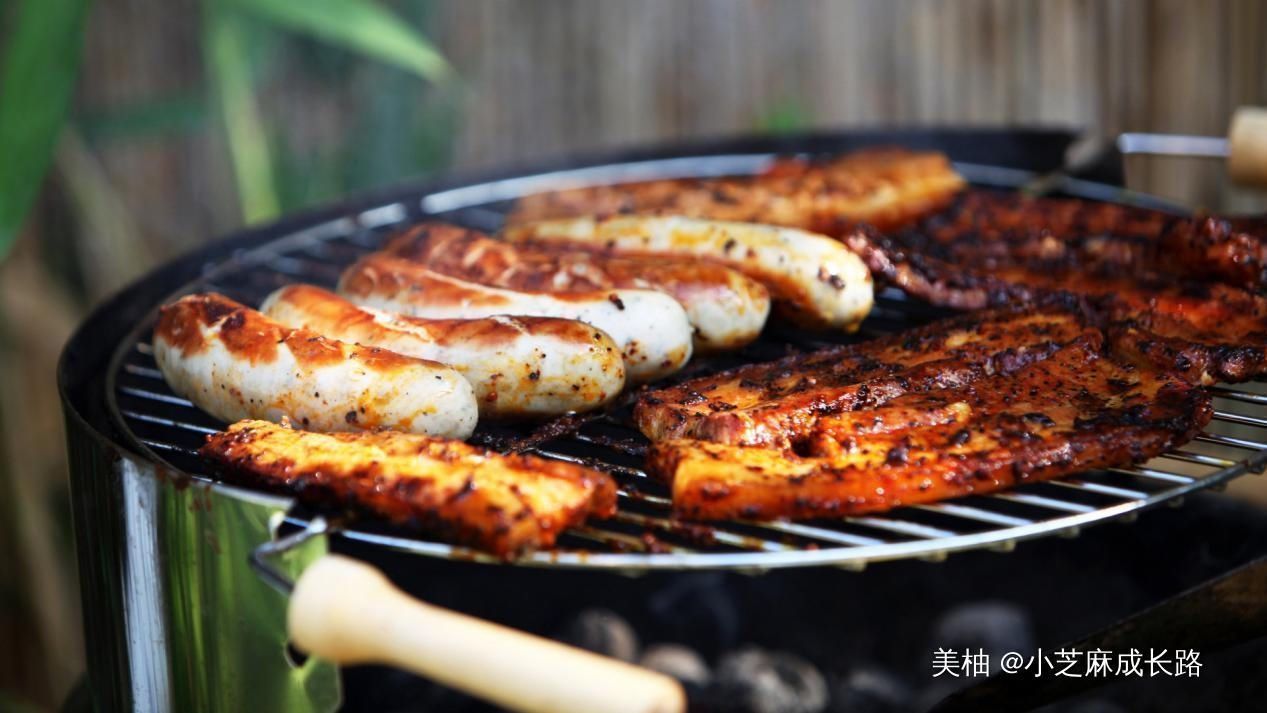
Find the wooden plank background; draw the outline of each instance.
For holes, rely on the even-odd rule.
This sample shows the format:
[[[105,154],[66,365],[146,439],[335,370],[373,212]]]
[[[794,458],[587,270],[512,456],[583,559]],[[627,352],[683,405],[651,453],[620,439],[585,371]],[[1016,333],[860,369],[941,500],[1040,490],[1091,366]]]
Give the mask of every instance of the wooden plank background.
[[[296,207],[438,168],[484,167],[638,143],[776,129],[906,125],[1072,125],[1111,135],[1127,130],[1221,135],[1234,106],[1267,102],[1267,0],[892,0],[532,0],[384,0],[423,28],[455,66],[459,84],[438,96],[452,106],[446,124],[434,124],[437,91],[361,58],[313,51],[312,42],[286,39],[260,55],[259,93],[272,138],[292,155],[323,158],[290,170]],[[92,117],[128,115],[139,104],[195,102],[206,94],[198,0],[100,0],[93,5],[72,127],[27,237],[0,271],[0,323],[11,326],[13,339],[0,343],[0,493],[13,493],[17,517],[0,526],[0,688],[32,701],[54,706],[80,669],[75,591],[65,521],[64,465],[53,373],[58,345],[87,306],[159,262],[242,224],[220,127],[215,113],[155,132],[108,136],[89,130]],[[1264,208],[1262,196],[1228,189],[1217,161],[1136,160],[1127,168],[1132,186],[1209,208]],[[418,150],[419,135],[436,146]]]
[[[395,3],[406,16],[421,23],[458,71],[459,85],[448,94],[456,107],[448,166],[456,168],[497,165],[643,142],[742,133],[771,128],[833,128],[886,125],[1053,125],[1081,127],[1107,135],[1129,130],[1221,135],[1235,106],[1267,103],[1267,0],[955,0],[644,0],[637,2],[578,0],[405,0]],[[292,150],[316,155],[342,151],[340,160],[370,174],[361,184],[387,183],[425,168],[410,166],[391,143],[424,119],[434,90],[367,65],[332,77],[301,66],[305,55],[280,53],[260,81],[267,118]],[[183,135],[95,145],[104,172],[157,259],[182,250],[241,223],[219,129],[213,122]],[[79,101],[81,113],[107,112],[149,98],[204,90],[194,1],[102,0],[94,13]],[[1135,159],[1128,168],[1132,185],[1202,207],[1249,210],[1265,205],[1255,194],[1228,190],[1219,161]],[[371,147],[355,142],[375,104],[386,103],[401,117],[394,123],[379,121]],[[390,171],[379,168],[385,155],[396,160]]]
[[[471,88],[456,157],[458,164],[492,164],[623,143],[752,131],[790,110],[805,127],[950,124],[993,125],[1036,124],[1073,125],[1113,135],[1124,130],[1223,134],[1231,110],[1239,104],[1267,104],[1267,12],[1260,1],[1067,0],[1016,2],[1005,0],[846,2],[827,0],[656,0],[628,3],[554,0],[528,3],[441,2],[436,37]],[[1138,186],[1206,205],[1223,205],[1219,163],[1153,161],[1130,168]]]

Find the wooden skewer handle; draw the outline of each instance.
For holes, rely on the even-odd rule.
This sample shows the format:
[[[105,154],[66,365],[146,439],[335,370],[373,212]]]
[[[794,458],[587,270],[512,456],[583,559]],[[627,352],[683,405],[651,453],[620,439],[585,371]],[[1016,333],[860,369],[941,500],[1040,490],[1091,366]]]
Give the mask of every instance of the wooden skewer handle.
[[[1233,114],[1228,135],[1228,171],[1231,179],[1240,184],[1267,187],[1267,108],[1249,107],[1241,107]]]
[[[291,640],[298,649],[339,664],[381,663],[405,669],[510,709],[532,713],[678,713],[685,710],[685,692],[674,679],[640,667],[417,601],[394,586],[378,570],[354,559],[329,554],[308,567],[296,583],[289,605],[288,623]]]

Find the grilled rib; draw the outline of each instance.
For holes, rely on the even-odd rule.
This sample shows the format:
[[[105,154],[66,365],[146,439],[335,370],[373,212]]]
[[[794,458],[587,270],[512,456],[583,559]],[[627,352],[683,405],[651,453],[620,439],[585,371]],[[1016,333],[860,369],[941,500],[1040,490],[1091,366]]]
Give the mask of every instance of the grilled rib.
[[[642,432],[655,441],[677,438],[695,438],[731,444],[787,446],[803,436],[819,418],[852,410],[908,392],[963,385],[986,376],[1009,373],[1044,358],[1085,332],[1085,316],[1056,304],[1042,307],[1010,307],[955,317],[917,329],[858,344],[838,347],[764,364],[750,365],[644,394],[635,407],[635,419]]]
[[[591,517],[607,517],[615,511],[616,488],[609,476],[580,466],[528,456],[502,456],[457,441],[395,432],[364,434],[302,432],[265,421],[236,422],[226,431],[210,435],[200,452],[226,476],[291,492],[305,502],[328,506],[351,506],[399,523],[416,524],[447,540],[484,549],[502,557],[552,545],[560,532]]]
[[[583,216],[607,216],[630,213],[672,215],[789,226],[833,235],[856,223],[865,222],[889,230],[942,207],[966,185],[942,153],[914,152],[896,147],[858,151],[826,161],[780,159],[756,177],[665,180],[566,190],[528,196],[519,201],[508,222],[517,223]]]
[[[877,407],[816,423],[798,450],[743,446],[694,440],[671,440],[653,445],[648,470],[671,483],[675,514],[690,519],[769,518],[809,518],[860,514],[976,493],[990,493],[1016,484],[1050,479],[1094,468],[1119,466],[1145,460],[1193,437],[1211,417],[1210,395],[1174,374],[1146,365],[1132,365],[1103,355],[1101,333],[1090,330],[1045,360],[1034,362],[1010,374],[987,377],[964,386],[899,395]],[[940,414],[942,418],[911,424],[905,420],[910,414]]]

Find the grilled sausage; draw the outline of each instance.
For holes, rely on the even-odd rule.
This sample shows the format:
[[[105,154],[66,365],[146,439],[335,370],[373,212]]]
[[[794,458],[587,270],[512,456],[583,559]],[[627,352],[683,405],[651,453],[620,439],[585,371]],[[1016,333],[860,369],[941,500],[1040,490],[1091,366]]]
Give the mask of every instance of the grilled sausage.
[[[452,318],[479,318],[500,315],[551,317],[580,320],[608,333],[622,349],[628,382],[642,383],[671,374],[686,364],[692,354],[692,330],[683,308],[670,296],[656,291],[616,289],[598,292],[552,294],[516,291],[489,287],[442,275],[414,262],[381,253],[368,255],[344,271],[338,292],[357,303],[410,316],[441,319]]]
[[[611,255],[592,246],[578,250],[576,245],[527,242],[512,244],[463,227],[444,223],[422,223],[403,230],[389,241],[383,251],[424,264],[436,272],[481,284],[509,289],[558,293],[618,289],[654,289],[668,293],[682,305],[695,330],[695,353],[733,349],[753,341],[763,328],[770,309],[769,293],[763,284],[721,264],[702,261],[692,257],[646,257]]]
[[[307,284],[283,287],[268,297],[260,308],[266,315],[290,327],[308,329],[344,341],[387,349],[412,357],[435,360],[452,366],[464,375],[474,388],[481,415],[494,417],[545,416],[592,409],[612,399],[624,387],[625,369],[619,346],[604,332],[579,321],[553,318],[497,316],[480,319],[435,320],[407,317],[356,305],[328,291]]]
[[[470,384],[456,371],[439,363],[402,356],[383,349],[356,346],[325,338],[315,332],[289,328],[217,293],[189,295],[162,308],[154,336],[155,358],[170,387],[208,413],[225,421],[255,418],[279,421],[284,418],[309,430],[349,431],[387,429],[464,439],[472,433],[477,420],[476,400]]]
[[[704,220],[673,216],[619,216],[608,218],[582,218],[522,224],[508,227],[503,234],[510,240],[559,240],[599,246],[623,254],[664,254],[704,258],[722,262],[766,284],[782,313],[804,327],[855,330],[873,304],[873,289],[870,274],[860,258],[835,239],[797,229],[746,223]]]
[[[668,215],[789,226],[835,237],[863,222],[887,233],[942,208],[967,185],[944,154],[909,150],[897,147],[872,147],[825,159],[819,158],[779,157],[757,175],[667,179],[563,189],[526,196],[517,201],[507,222],[517,223],[594,215]]]

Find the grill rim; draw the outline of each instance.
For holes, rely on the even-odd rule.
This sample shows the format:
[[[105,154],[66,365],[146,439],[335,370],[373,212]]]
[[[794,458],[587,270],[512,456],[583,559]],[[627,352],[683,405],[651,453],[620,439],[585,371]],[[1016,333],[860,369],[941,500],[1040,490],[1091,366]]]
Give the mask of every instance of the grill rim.
[[[626,570],[717,568],[752,570],[827,564],[857,569],[872,561],[912,557],[940,559],[950,552],[991,547],[1008,550],[1018,542],[1051,534],[1074,532],[1086,525],[1115,520],[1208,487],[1219,485],[1251,469],[1267,466],[1267,450],[1260,450],[1252,457],[1211,474],[1190,477],[1190,482],[1161,490],[1148,497],[1013,526],[941,538],[777,552],[596,553],[549,549],[518,560],[514,564]],[[477,189],[510,180],[547,182],[556,178],[555,173],[614,170],[648,161],[698,162],[728,157],[725,151],[710,154],[696,144],[659,150],[660,160],[635,154],[633,160],[601,159],[582,165],[572,161],[531,172],[517,171],[501,172],[485,179],[457,179],[383,193],[393,197],[349,202],[244,234],[226,243],[214,244],[180,261],[188,265],[202,264],[201,280],[235,267],[266,263],[268,257],[310,242],[319,243],[346,232],[338,227],[356,230],[376,227],[357,223],[353,218],[395,212],[399,217],[379,224],[391,225],[429,215],[425,201],[448,192]],[[196,287],[197,274],[151,302],[141,318],[133,321],[126,336],[116,343],[108,363],[105,394],[112,423],[143,459],[171,468],[206,486],[275,497],[279,507],[289,507],[295,498],[229,484],[177,468],[151,448],[128,425],[117,400],[117,378],[128,353],[152,325],[157,306]],[[404,535],[386,535],[352,528],[340,532],[345,538],[414,553],[451,559],[503,562],[484,553]],[[1127,197],[1167,211],[1175,208],[1149,196],[1132,195],[1115,186],[1085,183],[1067,192],[1098,200]],[[768,150],[738,152],[747,157],[767,158],[776,153],[816,153],[812,150],[797,151],[787,142],[766,142]],[[974,170],[1009,171],[1015,180],[1034,175],[1030,172],[961,164],[970,177]],[[140,287],[156,276],[167,275],[171,265],[158,268],[135,286]],[[289,513],[286,521],[300,527],[310,520]],[[818,147],[818,150],[848,150],[849,146]]]

